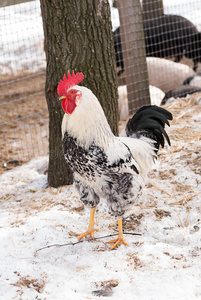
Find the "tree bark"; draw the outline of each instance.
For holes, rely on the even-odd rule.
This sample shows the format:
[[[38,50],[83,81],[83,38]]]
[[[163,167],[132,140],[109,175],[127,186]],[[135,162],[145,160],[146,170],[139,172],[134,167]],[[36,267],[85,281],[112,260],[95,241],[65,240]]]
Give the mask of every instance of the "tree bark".
[[[163,1],[164,0],[144,0],[142,1],[143,17],[145,19],[153,19],[159,17],[164,14]]]
[[[63,113],[58,99],[57,88],[58,83],[68,71],[82,72],[86,78],[81,84],[91,89],[99,100],[104,110],[109,123],[114,134],[118,134],[118,121],[117,84],[115,62],[115,58],[109,5],[107,0],[83,0],[79,1],[71,0],[40,0],[42,13],[45,38],[45,47],[47,63],[46,76],[46,96],[49,112],[49,161],[48,182],[50,186],[56,187],[72,183],[72,175],[69,168],[64,160],[61,139],[61,124]]]

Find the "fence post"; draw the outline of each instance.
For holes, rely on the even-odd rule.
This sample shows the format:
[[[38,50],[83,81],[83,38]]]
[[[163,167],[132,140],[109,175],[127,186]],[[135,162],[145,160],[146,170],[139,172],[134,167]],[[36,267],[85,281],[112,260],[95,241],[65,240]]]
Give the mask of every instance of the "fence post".
[[[120,23],[121,39],[125,72],[124,70],[125,81],[127,88],[128,101],[130,114],[136,111],[141,106],[150,104],[149,85],[147,66],[146,59],[146,53],[145,46],[143,25],[141,5],[139,0],[119,0],[118,3],[120,19]]]
[[[27,2],[36,1],[34,0],[0,0],[0,7],[4,7],[14,5],[23,3]]]
[[[159,17],[164,14],[163,1],[164,0],[143,0],[142,2],[143,18],[146,19],[153,19]]]

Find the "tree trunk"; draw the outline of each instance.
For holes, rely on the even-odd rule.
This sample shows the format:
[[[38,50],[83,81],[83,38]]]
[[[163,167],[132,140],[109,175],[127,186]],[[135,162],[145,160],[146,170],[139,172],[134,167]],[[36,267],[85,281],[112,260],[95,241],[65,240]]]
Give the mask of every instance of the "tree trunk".
[[[69,168],[64,160],[61,139],[61,123],[63,114],[58,100],[57,87],[58,83],[68,71],[82,72],[86,78],[81,84],[91,89],[97,97],[102,105],[109,123],[114,133],[118,134],[118,114],[116,73],[115,62],[115,58],[109,5],[107,0],[87,0],[77,1],[73,0],[69,1],[53,0],[41,0],[41,6],[45,39],[45,47],[47,63],[46,78],[46,99],[48,104],[49,114],[49,163],[48,182],[50,186],[56,187],[72,183],[72,175]]]
[[[144,0],[142,1],[143,17],[145,19],[153,19],[159,17],[164,14],[163,1],[164,0]]]

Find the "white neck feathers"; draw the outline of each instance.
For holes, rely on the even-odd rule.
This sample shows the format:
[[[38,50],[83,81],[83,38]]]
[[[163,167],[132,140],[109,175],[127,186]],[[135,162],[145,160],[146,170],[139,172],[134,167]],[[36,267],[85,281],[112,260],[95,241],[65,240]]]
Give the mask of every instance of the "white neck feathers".
[[[79,86],[75,86],[74,88],[82,92],[82,100],[80,104],[76,107],[72,114],[65,114],[62,123],[62,136],[64,137],[65,132],[67,131],[69,135],[77,139],[80,146],[86,149],[90,146],[93,141],[99,146],[106,150],[109,145],[111,138],[115,138],[111,130],[104,113],[102,108],[98,100],[91,90],[85,87]]]

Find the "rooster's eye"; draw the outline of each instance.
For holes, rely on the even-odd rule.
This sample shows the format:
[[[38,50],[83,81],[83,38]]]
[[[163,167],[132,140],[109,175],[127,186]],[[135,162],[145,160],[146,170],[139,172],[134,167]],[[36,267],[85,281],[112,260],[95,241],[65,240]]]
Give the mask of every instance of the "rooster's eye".
[[[75,92],[75,90],[71,90],[71,94],[74,94]]]

